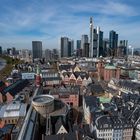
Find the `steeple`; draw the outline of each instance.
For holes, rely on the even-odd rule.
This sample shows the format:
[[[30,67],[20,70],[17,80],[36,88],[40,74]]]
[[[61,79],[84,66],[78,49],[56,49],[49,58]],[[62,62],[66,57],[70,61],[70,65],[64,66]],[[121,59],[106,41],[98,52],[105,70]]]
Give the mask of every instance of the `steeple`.
[[[41,71],[39,65],[37,65],[36,74],[36,78],[35,83],[36,81],[36,85],[38,88],[41,84],[41,77],[40,73]]]
[[[40,75],[40,70],[39,65],[37,65],[37,69],[36,74],[39,75]]]

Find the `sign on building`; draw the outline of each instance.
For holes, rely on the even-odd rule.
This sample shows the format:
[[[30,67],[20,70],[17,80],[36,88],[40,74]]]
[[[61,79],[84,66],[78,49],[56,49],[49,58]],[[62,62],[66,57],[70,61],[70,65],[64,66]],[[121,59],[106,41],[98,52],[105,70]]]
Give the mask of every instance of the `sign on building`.
[[[22,79],[26,79],[31,80],[35,79],[35,73],[22,73]]]

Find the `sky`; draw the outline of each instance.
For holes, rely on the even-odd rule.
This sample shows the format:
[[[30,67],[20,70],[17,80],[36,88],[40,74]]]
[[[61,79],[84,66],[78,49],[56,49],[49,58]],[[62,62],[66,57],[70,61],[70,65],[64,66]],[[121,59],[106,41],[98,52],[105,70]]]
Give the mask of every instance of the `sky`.
[[[66,36],[74,40],[76,46],[76,40],[81,39],[82,34],[89,34],[89,19],[92,15],[94,22],[94,27],[100,26],[101,30],[104,31],[104,38],[108,38],[110,30],[115,30],[119,35],[119,40],[128,40],[129,44],[130,45],[136,48],[140,47],[140,0],[0,0],[0,45],[4,49],[10,47],[15,47],[18,49],[32,49],[32,40],[37,40],[42,41],[43,45],[43,49],[50,48],[60,48],[60,36]]]

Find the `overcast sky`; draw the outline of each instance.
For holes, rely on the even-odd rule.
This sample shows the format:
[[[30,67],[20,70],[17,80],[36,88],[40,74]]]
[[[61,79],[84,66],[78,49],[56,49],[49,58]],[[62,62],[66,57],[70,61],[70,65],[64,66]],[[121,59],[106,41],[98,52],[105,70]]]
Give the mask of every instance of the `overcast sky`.
[[[32,40],[41,40],[43,43],[43,48],[58,48],[59,50],[60,44],[60,36],[67,36],[70,38],[75,40],[80,39],[82,34],[89,34],[89,19],[91,15],[94,20],[94,26],[100,26],[101,30],[104,31],[104,38],[108,38],[110,30],[115,30],[119,35],[119,39],[128,40],[130,45],[134,47],[140,47],[140,0],[0,0],[0,44],[3,48],[12,47],[16,47],[17,49],[21,49],[25,48],[32,49]]]

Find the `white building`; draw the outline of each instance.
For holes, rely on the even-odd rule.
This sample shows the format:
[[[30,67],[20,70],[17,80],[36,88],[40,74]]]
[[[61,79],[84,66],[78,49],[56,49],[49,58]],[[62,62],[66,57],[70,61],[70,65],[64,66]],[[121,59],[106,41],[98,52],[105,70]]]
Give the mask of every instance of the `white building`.
[[[111,140],[131,140],[133,135],[133,127],[131,123],[119,118],[119,117],[104,115],[101,116],[96,119],[95,126],[96,134],[98,139]]]
[[[140,124],[138,124],[136,128],[135,135],[135,140],[140,140]]]
[[[21,103],[18,101],[14,101],[10,103],[2,106],[0,110],[0,120],[1,118],[4,123],[5,121],[5,124],[17,124],[17,123],[20,118],[24,118],[26,114],[26,111],[27,105],[23,103]]]

